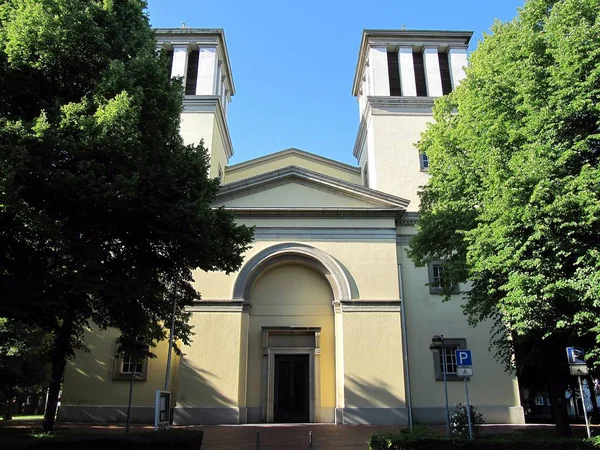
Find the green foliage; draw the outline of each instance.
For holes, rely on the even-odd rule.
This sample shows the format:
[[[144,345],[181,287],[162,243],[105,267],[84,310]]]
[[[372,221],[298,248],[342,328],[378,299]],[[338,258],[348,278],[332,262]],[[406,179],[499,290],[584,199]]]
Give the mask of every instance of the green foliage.
[[[127,435],[110,432],[81,434],[81,433],[56,434],[48,433],[38,433],[20,437],[6,438],[0,439],[0,450],[76,450],[85,448],[87,450],[104,450],[108,448],[116,450],[159,450],[164,449],[199,450],[202,443],[203,431],[193,430],[195,431],[177,431],[132,433]]]
[[[83,331],[92,322],[101,328],[114,327],[129,339],[144,335],[151,344],[166,337],[165,323],[170,323],[173,297],[177,298],[176,342],[190,343],[191,330],[184,307],[200,297],[191,284],[193,269],[230,272],[238,269],[252,237],[252,230],[236,224],[231,212],[210,207],[219,188],[219,180],[208,178],[209,156],[201,141],[197,146],[185,146],[178,132],[183,94],[181,81],[170,80],[166,54],[157,54],[154,34],[144,12],[145,0],[5,0],[0,6],[0,197],[0,316],[15,318],[25,324],[38,326],[56,334],[50,400],[55,403],[66,355],[72,355],[74,349],[84,349]]]
[[[459,435],[465,438],[469,438],[469,419],[467,413],[467,406],[459,403],[456,408],[450,416],[450,428],[452,433]],[[471,423],[473,436],[477,438],[479,431],[479,427],[485,423],[485,419],[482,414],[472,405],[470,405]]]
[[[371,436],[369,443],[369,450],[427,450],[450,449],[497,450],[528,450],[532,449],[547,450],[590,450],[600,448],[600,443],[595,439],[567,439],[561,438],[533,439],[513,438],[509,436],[472,440],[456,438],[438,437],[412,437],[408,434],[402,433],[376,433]]]
[[[598,360],[600,331],[600,0],[529,0],[511,23],[496,23],[471,57],[466,79],[452,94],[436,101],[434,112],[435,123],[430,125],[417,146],[429,156],[431,180],[423,190],[418,234],[411,243],[410,255],[419,266],[440,258],[446,261],[445,277],[448,284],[470,280],[464,311],[473,325],[489,319],[495,324],[492,339],[501,360],[511,369],[516,350],[518,370],[531,367],[548,382],[568,376],[564,354],[564,346],[575,344],[592,349],[592,357]]]
[[[53,339],[52,335],[35,326],[27,326],[6,318],[0,318],[0,393],[5,398],[11,399],[18,394],[34,391],[38,392],[47,386],[50,373],[50,361],[49,352],[51,351]]]

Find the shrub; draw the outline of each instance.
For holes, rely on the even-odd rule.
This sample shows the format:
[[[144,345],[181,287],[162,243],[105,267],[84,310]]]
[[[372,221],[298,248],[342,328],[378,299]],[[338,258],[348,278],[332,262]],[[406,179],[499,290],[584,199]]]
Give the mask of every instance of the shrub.
[[[193,431],[169,431],[157,433],[151,432],[142,432],[127,434],[117,434],[112,432],[92,433],[73,433],[42,435],[34,434],[27,436],[0,439],[0,450],[122,450],[199,450],[202,444],[203,432],[195,430]]]
[[[403,433],[376,433],[370,438],[369,450],[450,450],[454,449],[461,450],[584,450],[596,450],[600,448],[600,442],[593,439],[561,439],[557,438],[541,439],[526,439],[502,438],[471,440],[459,438],[436,437],[420,437],[412,438],[408,435]]]
[[[450,427],[452,434],[456,434],[466,438],[469,438],[469,433],[467,409],[467,406],[459,403],[450,418]],[[470,405],[472,429],[474,438],[478,436],[479,426],[485,423],[485,419],[481,413],[472,405]]]

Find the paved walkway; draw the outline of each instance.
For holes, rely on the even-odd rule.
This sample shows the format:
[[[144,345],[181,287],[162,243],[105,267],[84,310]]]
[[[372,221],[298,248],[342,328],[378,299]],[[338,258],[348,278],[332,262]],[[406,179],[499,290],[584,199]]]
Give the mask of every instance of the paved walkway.
[[[201,427],[204,431],[204,442],[201,450],[274,450],[278,449],[301,450],[335,450],[339,449],[350,450],[367,450],[369,437],[376,431],[396,431],[397,427],[357,426],[322,424],[314,424],[312,425],[270,425],[258,426],[254,425],[218,426],[207,426]],[[309,435],[312,431],[312,447],[309,446]],[[259,433],[260,447],[256,445],[257,433]]]

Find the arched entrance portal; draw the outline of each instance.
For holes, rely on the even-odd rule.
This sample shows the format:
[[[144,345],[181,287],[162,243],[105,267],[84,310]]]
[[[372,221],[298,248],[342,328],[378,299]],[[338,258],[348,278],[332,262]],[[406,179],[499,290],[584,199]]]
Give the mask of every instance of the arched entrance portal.
[[[245,403],[246,421],[250,423],[268,422],[335,422],[336,408],[343,408],[342,322],[339,313],[339,301],[350,298],[350,286],[343,270],[335,260],[324,252],[309,246],[297,244],[281,244],[264,250],[251,258],[240,273],[234,288],[234,297],[249,305],[242,332],[248,338],[242,341],[241,353],[246,371],[243,384],[246,392],[240,392],[241,403]]]

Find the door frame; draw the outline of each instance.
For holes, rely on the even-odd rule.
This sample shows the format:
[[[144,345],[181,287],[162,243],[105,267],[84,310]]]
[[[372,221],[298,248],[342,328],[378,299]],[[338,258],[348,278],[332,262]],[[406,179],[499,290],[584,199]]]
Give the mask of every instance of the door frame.
[[[263,369],[263,375],[264,393],[266,390],[266,398],[263,397],[264,402],[263,409],[266,405],[266,423],[273,423],[274,416],[275,378],[275,355],[300,355],[307,354],[309,363],[308,371],[309,393],[309,422],[312,423],[316,422],[316,405],[320,405],[320,391],[315,387],[320,386],[320,358],[315,358],[315,347],[268,347],[267,352],[266,363],[267,367]]]

